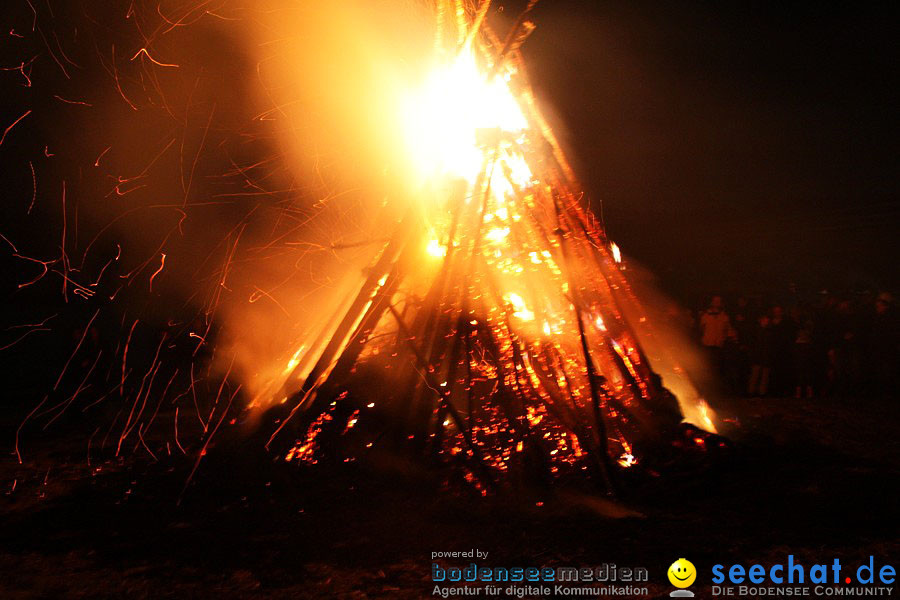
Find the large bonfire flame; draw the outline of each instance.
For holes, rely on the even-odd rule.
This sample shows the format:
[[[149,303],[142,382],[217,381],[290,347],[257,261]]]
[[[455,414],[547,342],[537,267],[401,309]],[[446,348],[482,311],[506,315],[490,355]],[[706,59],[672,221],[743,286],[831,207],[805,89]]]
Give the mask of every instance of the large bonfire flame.
[[[319,261],[328,269],[338,246],[322,239],[346,223],[336,218],[318,240],[302,239],[322,213],[293,200],[297,188],[277,189],[289,160],[272,160],[262,134],[293,99],[273,100],[245,132],[230,130],[228,110],[198,102],[204,65],[159,56],[193,57],[187,27],[199,22],[242,23],[248,6],[213,12],[204,4],[173,7],[169,16],[155,3],[132,3],[125,15],[105,14],[112,32],[132,22],[141,39],[130,60],[78,45],[77,21],[64,29],[84,65],[99,61],[98,81],[108,74],[114,99],[106,110],[87,111],[100,135],[125,130],[128,144],[85,138],[98,149],[86,166],[69,148],[72,175],[62,170],[61,237],[48,241],[47,260],[29,256],[4,235],[0,238],[37,275],[17,284],[27,294],[58,275],[66,309],[85,323],[52,388],[30,411],[17,432],[17,456],[23,461],[18,439],[32,419],[55,421],[84,398],[82,411],[109,410],[111,425],[98,425],[88,441],[119,453],[144,448],[154,461],[163,453],[193,456],[195,470],[221,425],[254,420],[265,413],[277,420],[267,446],[291,462],[350,461],[383,448],[410,451],[459,465],[466,479],[483,493],[510,473],[538,474],[543,482],[587,475],[611,490],[618,471],[646,461],[684,418],[714,432],[713,416],[632,292],[619,250],[584,205],[581,190],[550,128],[538,111],[518,50],[535,26],[528,19],[534,0],[502,37],[486,25],[490,1],[438,0],[429,15],[436,33],[427,72],[413,84],[383,85],[392,91],[361,102],[326,84],[302,88],[321,104],[339,104],[323,130],[337,129],[374,155],[390,144],[391,187],[381,211],[365,212],[375,235],[354,246],[358,254],[374,248],[362,273],[333,286],[330,302],[286,304],[300,294],[286,282]],[[93,102],[67,100],[37,78],[58,66],[67,83],[71,77],[60,60],[33,71],[34,58],[18,66],[26,90],[42,85],[69,110],[92,110]],[[28,161],[28,182],[34,186],[27,214],[43,208],[45,163]],[[356,126],[374,115],[388,122],[374,144]],[[64,21],[42,11],[26,18],[34,32]],[[214,145],[229,171],[211,174],[204,158]],[[174,308],[179,280],[190,280],[183,308]],[[338,72],[301,53],[309,71]],[[19,131],[31,108],[7,128],[0,142]],[[320,9],[316,3],[287,4],[307,16]],[[206,210],[220,210],[223,232],[211,226]],[[279,338],[274,313],[295,328]],[[24,335],[47,330],[49,318],[28,325]],[[78,228],[78,206],[91,207],[89,222]],[[55,155],[46,144],[30,157],[50,161]],[[267,337],[278,337],[265,357],[255,356]],[[149,437],[163,428],[165,422],[174,443]],[[326,31],[303,49],[312,50],[330,39]],[[240,344],[259,362],[243,365]],[[269,357],[282,351],[289,337],[291,346],[273,367]],[[85,27],[108,28],[87,14]],[[321,58],[355,54],[340,47]],[[109,193],[93,199],[91,183]],[[350,26],[348,47],[357,40],[357,28]],[[293,254],[299,248],[316,247],[319,253]],[[99,328],[120,330],[120,336],[104,336]],[[257,17],[276,13],[259,4]],[[299,326],[302,310],[316,315]]]
[[[619,251],[582,205],[577,184],[550,130],[538,111],[524,73],[518,48],[534,25],[522,17],[503,41],[483,23],[488,1],[475,11],[439,6],[436,61],[424,82],[401,103],[407,143],[419,194],[374,260],[356,297],[288,360],[281,392],[269,395],[291,408],[275,435],[288,427],[300,437],[285,458],[313,462],[339,444],[350,457],[374,447],[387,429],[442,456],[468,464],[468,479],[484,491],[498,475],[535,458],[549,479],[588,471],[611,485],[612,470],[638,463],[642,445],[649,446],[681,419],[677,403],[654,374],[636,331],[650,331],[621,271]],[[377,408],[390,412],[392,425],[353,436],[346,435]],[[713,430],[710,412],[703,412],[702,425]]]

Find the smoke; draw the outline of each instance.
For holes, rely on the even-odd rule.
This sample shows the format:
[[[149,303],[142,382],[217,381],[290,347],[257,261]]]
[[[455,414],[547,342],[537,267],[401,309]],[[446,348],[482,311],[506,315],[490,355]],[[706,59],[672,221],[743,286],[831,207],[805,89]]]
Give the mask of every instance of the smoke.
[[[17,293],[23,307],[33,298],[60,298],[75,330],[99,307],[102,315],[96,322],[110,346],[103,358],[115,365],[123,350],[116,343],[136,321],[137,335],[166,336],[177,359],[198,362],[220,376],[230,372],[250,397],[264,393],[309,338],[316,338],[344,300],[354,294],[374,253],[378,251],[410,192],[400,177],[407,157],[397,143],[397,98],[406,83],[421,75],[432,38],[423,4],[286,2],[226,3],[212,11],[199,4],[137,2],[114,9],[78,2],[11,16],[23,32],[34,26],[60,43],[59,65],[37,50],[22,47],[23,71],[9,74],[21,79],[29,114],[17,136],[32,127],[32,136],[9,137],[3,149],[16,142],[27,160],[16,166],[13,189],[21,189],[25,205],[12,207],[3,233],[25,259],[17,259],[15,284],[37,280]],[[142,344],[136,344],[129,359],[140,359]]]
[[[626,318],[636,335],[654,370],[662,379],[663,385],[676,396],[686,421],[709,431],[716,431],[715,415],[707,403],[708,399],[717,397],[717,386],[704,354],[695,341],[691,333],[694,324],[691,312],[678,304],[659,289],[655,276],[648,270],[629,260],[627,264],[627,286],[619,295],[618,299]]]
[[[357,292],[365,276],[365,270],[384,243],[413,194],[406,176],[409,158],[400,142],[402,94],[424,72],[433,37],[425,5],[408,3],[298,3],[268,2],[258,5],[244,41],[256,64],[251,101],[261,107],[257,119],[269,127],[278,161],[297,196],[279,203],[277,216],[264,219],[265,227],[255,227],[252,241],[245,241],[247,264],[233,274],[232,281],[243,286],[243,294],[233,294],[221,310],[223,353],[234,355],[238,372],[259,406],[275,399],[285,378],[331,331],[338,313]]]
[[[215,12],[172,3],[133,2],[123,27],[123,15],[76,2],[53,15],[38,14],[38,23],[61,40],[68,58],[80,66],[75,79],[45,60],[29,72],[35,88],[35,214],[63,228],[61,267],[29,290],[46,296],[58,270],[69,284],[70,312],[102,306],[100,319],[109,348],[103,356],[110,364],[125,363],[120,342],[134,322],[150,342],[135,345],[128,360],[134,363],[162,338],[167,359],[203,363],[211,374],[240,382],[246,395],[262,405],[275,399],[285,377],[324,336],[366,276],[365,271],[409,203],[429,201],[408,174],[414,161],[402,139],[406,93],[424,79],[433,58],[434,26],[432,8],[420,2],[289,3],[269,0],[248,5],[228,4]],[[681,399],[688,417],[700,396],[685,373],[703,372],[677,328],[668,324],[667,302],[637,281],[634,288],[649,320],[658,328],[640,338],[666,383]],[[31,225],[42,234],[26,246],[17,238],[23,255],[52,256],[59,251],[59,234]],[[58,218],[60,179],[66,181],[66,201]],[[80,288],[87,298],[75,300],[71,290]],[[678,366],[666,356],[679,356]]]

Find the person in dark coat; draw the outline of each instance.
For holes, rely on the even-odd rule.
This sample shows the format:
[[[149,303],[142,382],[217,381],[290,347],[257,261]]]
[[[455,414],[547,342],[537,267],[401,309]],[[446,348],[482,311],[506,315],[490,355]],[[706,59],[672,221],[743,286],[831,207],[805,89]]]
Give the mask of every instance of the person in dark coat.
[[[774,339],[769,316],[764,314],[758,318],[756,327],[752,331],[748,348],[751,365],[747,394],[752,397],[761,397],[767,394],[770,380],[774,350]]]
[[[776,305],[771,308],[770,326],[772,335],[772,368],[771,391],[777,395],[785,395],[790,393],[793,368],[793,346],[795,338],[795,328],[785,313],[783,307]]]

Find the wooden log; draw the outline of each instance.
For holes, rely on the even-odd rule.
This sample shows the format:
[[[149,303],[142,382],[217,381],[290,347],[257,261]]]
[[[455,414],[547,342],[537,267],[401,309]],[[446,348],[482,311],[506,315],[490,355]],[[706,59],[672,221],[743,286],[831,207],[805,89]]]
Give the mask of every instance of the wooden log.
[[[405,247],[413,230],[414,216],[412,210],[408,210],[388,242],[357,294],[350,308],[346,313],[299,390],[292,395],[293,407],[288,415],[270,437],[266,445],[267,448],[286,425],[293,420],[296,414],[304,412],[315,397],[315,392],[323,379],[329,373],[342,351],[346,348],[349,336],[354,328],[358,326],[372,306],[379,289],[386,284],[388,276],[394,267],[400,253]],[[289,376],[289,381],[294,377]]]

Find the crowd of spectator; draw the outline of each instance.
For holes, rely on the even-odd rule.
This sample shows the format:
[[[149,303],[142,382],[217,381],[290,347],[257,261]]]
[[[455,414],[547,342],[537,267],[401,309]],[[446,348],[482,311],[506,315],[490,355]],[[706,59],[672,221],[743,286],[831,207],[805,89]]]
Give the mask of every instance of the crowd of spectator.
[[[721,295],[712,296],[706,309],[700,310],[695,322],[700,343],[708,353],[710,361],[732,393],[751,397],[774,396],[816,397],[820,396],[897,395],[900,379],[900,321],[893,297],[888,293],[849,296],[845,297],[823,293],[810,302],[796,301],[787,305],[739,296],[727,303]]]

